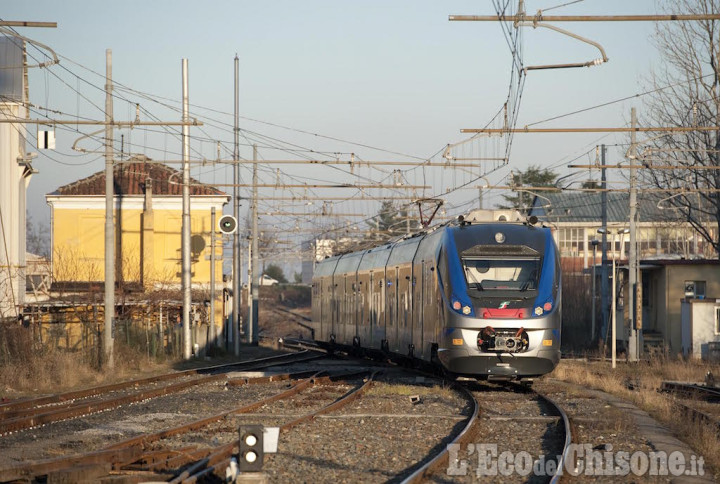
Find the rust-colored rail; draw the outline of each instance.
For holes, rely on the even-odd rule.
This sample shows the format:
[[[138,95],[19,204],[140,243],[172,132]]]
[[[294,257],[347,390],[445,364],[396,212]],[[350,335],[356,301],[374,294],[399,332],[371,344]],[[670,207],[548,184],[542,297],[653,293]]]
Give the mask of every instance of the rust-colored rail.
[[[223,476],[226,468],[229,464],[233,451],[237,444],[233,442],[217,448],[217,449],[202,460],[193,465],[170,482],[176,484],[180,483],[187,484],[192,484],[212,473]],[[313,420],[317,416],[335,411],[351,403],[364,394],[373,384],[378,372],[373,372],[363,385],[352,390],[339,399],[314,412],[310,413],[285,424],[280,427],[281,432],[285,432],[300,424]],[[330,381],[334,377],[325,377]],[[349,375],[343,375],[345,378]]]
[[[0,482],[34,478],[89,464],[115,464],[114,468],[118,468],[125,464],[136,462],[145,457],[151,457],[152,464],[145,467],[151,470],[163,467],[172,457],[161,459],[157,458],[160,454],[154,451],[146,453],[144,449],[151,443],[162,439],[192,431],[201,428],[235,413],[244,413],[249,412],[265,404],[294,395],[305,389],[320,379],[315,377],[310,377],[298,382],[289,389],[281,393],[257,402],[183,425],[151,434],[141,435],[109,446],[102,450],[81,455],[19,463],[5,469],[0,469]],[[272,377],[261,377],[248,380],[254,383],[263,383],[280,376],[276,375]],[[191,455],[193,454],[192,449],[187,449]]]
[[[299,353],[293,353],[242,361],[226,364],[187,370],[117,383],[99,386],[87,389],[73,391],[42,397],[19,400],[0,404],[0,419],[11,418],[23,415],[19,411],[25,409],[33,409],[45,405],[58,404],[99,395],[113,391],[123,390],[129,388],[201,374],[219,371],[229,370],[233,368],[253,366],[266,364],[281,364],[287,360],[292,360],[302,354],[309,354],[309,350]]]
[[[412,474],[403,480],[403,484],[418,483],[426,481],[431,475],[437,472],[441,469],[447,469],[449,460],[448,445],[444,449],[420,467],[415,470]],[[471,435],[471,429],[476,424],[479,413],[479,403],[472,393],[463,385],[456,385],[455,388],[472,404],[472,413],[468,418],[463,428],[450,444],[467,444]]]
[[[678,382],[670,381],[663,381],[661,387],[661,391],[677,394],[694,398],[699,398],[713,402],[720,402],[720,388],[716,387],[708,386],[697,383]]]
[[[226,376],[222,374],[205,375],[192,380],[170,384],[163,387],[141,391],[122,396],[101,400],[77,403],[71,402],[60,407],[48,409],[39,408],[28,412],[25,416],[0,420],[0,435],[31,428],[51,423],[109,410],[120,406],[134,403],[161,396],[178,392],[190,387],[214,382],[222,379]],[[288,355],[281,359],[264,359],[258,364],[256,359],[254,365],[245,365],[254,368],[265,368],[291,362],[298,362],[323,357],[309,352],[300,357],[295,354]]]

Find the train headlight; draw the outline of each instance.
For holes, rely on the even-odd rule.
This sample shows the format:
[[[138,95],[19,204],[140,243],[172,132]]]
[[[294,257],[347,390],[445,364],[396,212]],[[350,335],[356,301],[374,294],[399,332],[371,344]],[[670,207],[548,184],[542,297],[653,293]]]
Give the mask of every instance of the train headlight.
[[[539,316],[543,314],[543,308],[539,306],[537,307],[535,307],[534,312],[535,315]]]
[[[460,314],[468,316],[474,316],[474,311],[471,303],[462,300],[455,295],[453,295],[451,299],[451,306],[453,310]]]
[[[505,235],[501,232],[499,232],[495,234],[495,238],[496,242],[500,244],[504,243],[506,239]]]

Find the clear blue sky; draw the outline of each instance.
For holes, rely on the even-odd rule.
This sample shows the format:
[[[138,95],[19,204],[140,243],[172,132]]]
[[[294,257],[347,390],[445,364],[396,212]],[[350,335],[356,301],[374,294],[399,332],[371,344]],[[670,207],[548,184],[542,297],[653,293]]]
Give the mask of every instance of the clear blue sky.
[[[103,81],[106,48],[112,48],[114,80],[155,100],[127,91],[117,93],[132,102],[115,101],[115,119],[134,119],[134,101],[160,120],[179,120],[179,114],[158,104],[166,98],[176,107],[181,95],[181,58],[189,58],[192,114],[208,124],[203,130],[193,129],[191,134],[208,140],[193,140],[193,158],[216,158],[216,140],[223,142],[222,158],[230,158],[232,145],[233,61],[236,52],[240,59],[240,106],[243,132],[241,156],[251,157],[250,142],[259,142],[263,159],[296,158],[295,154],[269,148],[269,144],[300,147],[303,152],[355,152],[360,159],[412,161],[431,157],[448,144],[464,139],[459,129],[483,127],[501,107],[507,96],[511,55],[498,23],[448,22],[448,14],[494,14],[493,2],[409,0],[321,1],[134,1],[115,2],[34,0],[3,3],[3,20],[57,21],[58,29],[20,29],[22,34],[46,44],[65,57],[57,67],[31,70],[31,103],[64,112],[56,117],[80,116],[101,119],[104,104]],[[519,126],[641,92],[643,79],[658,61],[652,42],[653,23],[578,23],[560,25],[602,44],[611,62],[594,68],[532,72],[526,78],[518,122]],[[521,170],[533,162],[566,174],[565,164],[600,143],[623,143],[624,136],[582,135],[517,135],[509,165],[488,177],[492,183],[504,184],[510,169]],[[100,155],[78,155],[69,149],[77,135],[58,129],[58,151],[40,155],[34,164],[40,171],[31,182],[28,204],[32,216],[43,223],[50,219],[44,196],[55,188],[103,169]],[[548,31],[523,29],[524,65],[589,61],[598,57],[597,49]],[[283,181],[298,183],[328,181],[367,183],[367,179],[393,181],[392,174],[367,169],[295,168],[281,165]],[[628,122],[631,105],[643,109],[641,99],[616,104],[539,126],[621,126]],[[656,12],[655,0],[587,0],[547,14],[635,14]],[[145,152],[154,159],[179,159],[180,141],[172,135],[136,131],[121,131],[137,152]],[[410,183],[434,186],[420,196],[439,195],[472,179],[473,175],[439,170],[413,170],[403,176]],[[231,183],[228,166],[194,166],[192,175],[210,183]],[[333,206],[336,212],[376,213],[377,203],[354,200]],[[476,190],[453,191],[446,199],[457,211],[471,206]],[[566,1],[526,1],[528,13],[558,5]],[[265,223],[286,231],[294,228],[294,221],[265,218]],[[262,170],[263,182],[275,183],[275,167]],[[498,192],[486,196],[486,206],[500,201]],[[477,148],[473,155],[492,152],[491,144]],[[341,143],[330,138],[349,140],[356,144]],[[99,148],[99,143],[88,142],[84,145]]]

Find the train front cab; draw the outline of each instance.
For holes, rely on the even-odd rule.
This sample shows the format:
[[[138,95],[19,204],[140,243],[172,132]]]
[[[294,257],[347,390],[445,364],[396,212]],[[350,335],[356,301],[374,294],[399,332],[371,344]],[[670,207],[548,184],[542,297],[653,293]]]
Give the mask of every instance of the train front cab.
[[[452,227],[445,232],[438,263],[443,294],[445,325],[439,340],[438,358],[446,369],[456,374],[484,378],[520,379],[536,377],[551,372],[559,362],[560,354],[561,301],[559,261],[556,247],[549,229],[529,227],[518,224],[484,224],[480,225]]]

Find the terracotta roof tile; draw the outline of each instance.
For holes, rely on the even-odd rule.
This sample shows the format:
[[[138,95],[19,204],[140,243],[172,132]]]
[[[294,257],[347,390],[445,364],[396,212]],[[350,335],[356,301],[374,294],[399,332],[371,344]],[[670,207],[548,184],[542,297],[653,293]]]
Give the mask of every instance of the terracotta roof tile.
[[[145,182],[149,177],[152,181],[152,187],[153,195],[165,196],[170,195],[182,196],[182,172],[160,163],[139,161],[130,163],[117,163],[114,168],[114,194],[119,195],[143,195],[145,191]],[[88,177],[58,188],[53,194],[73,196],[80,195],[105,195],[105,174],[104,170]],[[227,194],[212,186],[200,182],[191,178],[190,195],[195,196],[201,195],[212,196],[227,196]]]

